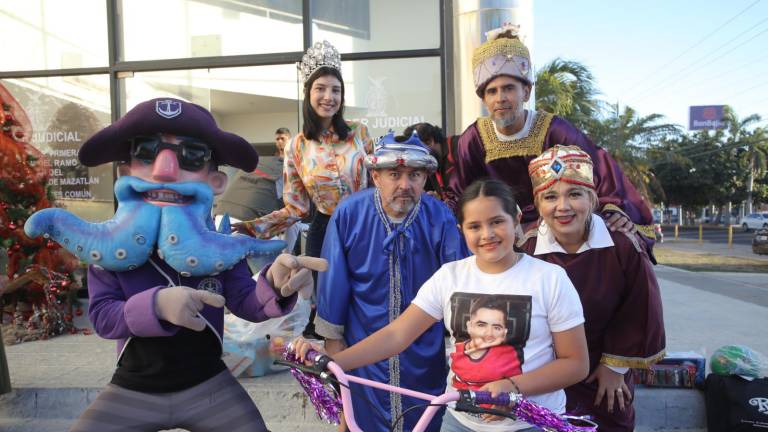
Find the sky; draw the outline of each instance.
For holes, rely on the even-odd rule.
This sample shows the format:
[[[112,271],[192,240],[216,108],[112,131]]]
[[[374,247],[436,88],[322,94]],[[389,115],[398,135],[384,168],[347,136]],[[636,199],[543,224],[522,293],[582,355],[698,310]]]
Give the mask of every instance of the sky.
[[[558,57],[581,62],[593,72],[603,100],[620,107],[631,106],[642,115],[657,113],[665,115],[667,121],[687,127],[689,105],[731,105],[740,119],[758,113],[763,119],[761,126],[768,126],[768,0],[647,0],[641,1],[609,0],[534,0],[533,63],[538,68]]]

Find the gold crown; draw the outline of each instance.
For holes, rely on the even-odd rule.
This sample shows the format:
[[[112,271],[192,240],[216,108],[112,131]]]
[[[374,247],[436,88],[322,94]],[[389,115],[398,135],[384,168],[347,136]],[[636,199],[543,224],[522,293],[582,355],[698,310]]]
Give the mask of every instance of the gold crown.
[[[298,66],[303,83],[307,81],[315,71],[322,67],[330,67],[341,72],[341,59],[338,50],[332,45],[328,41],[324,40],[323,42],[317,42],[307,50]]]
[[[545,190],[558,181],[562,181],[594,189],[593,170],[593,164],[590,155],[577,146],[555,145],[530,162],[528,170],[533,187],[533,196]]]
[[[488,32],[486,42],[481,45],[474,51],[472,61],[474,83],[478,95],[482,97],[482,90],[489,81],[501,75],[507,75],[519,78],[528,83],[533,83],[532,70],[529,51],[519,38],[519,27],[506,24],[502,27]]]

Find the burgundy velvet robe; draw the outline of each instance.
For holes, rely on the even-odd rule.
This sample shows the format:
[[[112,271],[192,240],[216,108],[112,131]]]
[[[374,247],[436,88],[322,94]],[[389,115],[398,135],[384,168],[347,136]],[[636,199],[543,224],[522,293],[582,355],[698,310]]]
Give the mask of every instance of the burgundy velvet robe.
[[[528,162],[556,144],[578,146],[591,156],[594,167],[594,176],[601,212],[614,206],[623,211],[649,239],[654,235],[652,231],[644,232],[652,227],[652,215],[648,206],[636,189],[626,178],[613,158],[603,149],[597,146],[584,134],[564,119],[545,112],[539,111],[527,137],[506,142],[497,139],[490,119],[482,118],[470,125],[460,137],[454,157],[455,169],[450,179],[447,203],[454,211],[463,190],[476,180],[485,177],[501,179],[514,188],[518,204],[523,212],[522,222],[526,224],[534,222],[539,218],[533,203],[532,186],[528,172]]]
[[[531,255],[564,268],[579,294],[583,306],[591,374],[600,362],[613,366],[636,368],[648,367],[663,357],[665,346],[665,337],[661,299],[657,280],[645,248],[637,248],[626,234],[610,232],[615,247],[592,249],[576,254],[552,253],[533,255],[538,238],[534,236],[522,244],[522,250]],[[600,431],[632,431],[634,426],[634,410],[630,404],[622,413],[615,404],[613,414],[608,413],[605,398],[599,407],[593,406],[598,386],[595,381],[589,384],[582,382],[566,389],[567,403],[567,412],[580,415],[589,414],[598,422]],[[631,369],[624,377],[633,394],[632,375]]]

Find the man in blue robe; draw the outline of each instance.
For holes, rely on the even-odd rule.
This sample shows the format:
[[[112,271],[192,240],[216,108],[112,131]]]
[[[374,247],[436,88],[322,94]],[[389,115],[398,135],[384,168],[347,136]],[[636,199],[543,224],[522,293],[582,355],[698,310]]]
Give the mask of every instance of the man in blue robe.
[[[321,256],[329,261],[329,270],[319,276],[316,325],[316,332],[326,338],[326,349],[331,355],[360,341],[396,319],[412,301],[422,284],[445,263],[466,257],[469,253],[451,211],[441,202],[423,192],[426,180],[437,167],[437,162],[416,134],[396,140],[391,133],[381,139],[366,161],[376,187],[357,192],[340,203],[329,221]],[[384,361],[352,371],[356,376],[436,395],[444,391],[447,372],[442,324],[437,323],[401,354]],[[411,430],[424,409],[407,410],[414,405],[424,405],[425,401],[352,384],[357,424],[366,432]],[[438,413],[430,425],[428,431],[439,431],[441,417]]]

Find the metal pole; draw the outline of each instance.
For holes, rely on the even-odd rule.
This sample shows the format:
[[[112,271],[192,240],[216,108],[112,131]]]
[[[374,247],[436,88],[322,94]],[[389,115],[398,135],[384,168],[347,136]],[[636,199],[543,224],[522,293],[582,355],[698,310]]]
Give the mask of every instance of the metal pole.
[[[3,394],[11,392],[11,380],[9,375],[9,371],[7,359],[4,348],[3,341],[2,337],[0,337],[0,394]]]
[[[728,227],[728,249],[733,249],[733,226],[729,224]]]
[[[679,224],[675,224],[674,227],[674,239],[677,240],[679,235]]]
[[[698,241],[700,244],[703,243],[703,226],[700,222],[699,227],[699,239]]]

